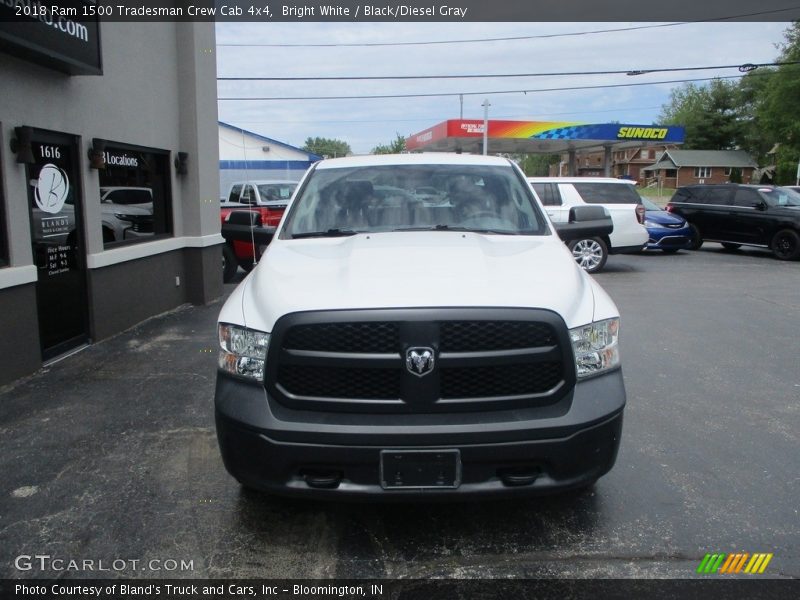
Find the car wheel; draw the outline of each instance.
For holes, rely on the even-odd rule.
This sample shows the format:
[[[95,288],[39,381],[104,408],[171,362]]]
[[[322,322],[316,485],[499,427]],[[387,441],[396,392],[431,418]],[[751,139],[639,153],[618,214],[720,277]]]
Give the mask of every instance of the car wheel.
[[[238,262],[232,249],[225,243],[222,250],[222,259],[223,281],[225,283],[230,283],[234,278],[238,269]]]
[[[771,250],[776,257],[781,260],[793,260],[800,257],[800,235],[796,232],[790,229],[786,229],[777,232],[774,236],[770,245]]]
[[[737,250],[741,247],[741,244],[725,242],[720,242],[723,247],[723,248],[730,251]]]
[[[589,238],[570,241],[568,247],[579,266],[589,273],[595,273],[600,271],[605,264],[608,257],[608,250],[604,241],[599,238]]]
[[[691,224],[689,226],[691,233],[691,244],[689,248],[692,250],[697,250],[702,246],[703,242],[702,236],[700,231],[695,225]]]
[[[677,248],[662,248],[662,252],[666,254],[674,254],[678,252],[680,250]]]

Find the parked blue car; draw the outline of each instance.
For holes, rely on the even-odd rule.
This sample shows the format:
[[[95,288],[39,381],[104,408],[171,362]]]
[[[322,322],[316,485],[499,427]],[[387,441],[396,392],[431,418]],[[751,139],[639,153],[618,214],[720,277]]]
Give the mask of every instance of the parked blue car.
[[[661,250],[666,253],[674,253],[681,249],[688,249],[691,245],[691,230],[685,219],[664,210],[646,198],[642,198],[642,202],[645,208],[645,216],[644,225],[650,237],[644,249]]]

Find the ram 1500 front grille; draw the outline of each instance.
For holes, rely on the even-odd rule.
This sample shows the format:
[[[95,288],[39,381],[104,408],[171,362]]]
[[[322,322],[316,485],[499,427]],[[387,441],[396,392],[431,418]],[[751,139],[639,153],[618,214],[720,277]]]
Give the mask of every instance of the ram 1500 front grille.
[[[268,392],[276,401],[290,408],[339,412],[436,412],[478,410],[499,410],[555,403],[571,390],[575,383],[574,364],[567,329],[562,318],[546,310],[494,308],[490,309],[452,308],[448,309],[402,309],[316,312],[289,314],[278,321],[272,333],[265,380]],[[409,355],[429,355],[433,362],[415,368]]]

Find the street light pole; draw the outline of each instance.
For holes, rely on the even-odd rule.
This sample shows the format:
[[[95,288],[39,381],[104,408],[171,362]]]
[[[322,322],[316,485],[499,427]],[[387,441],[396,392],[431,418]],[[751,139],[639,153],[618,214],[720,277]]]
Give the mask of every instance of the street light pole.
[[[488,109],[490,105],[488,99],[485,99],[482,105],[484,108],[484,113],[483,136],[483,155],[487,155],[488,151]]]

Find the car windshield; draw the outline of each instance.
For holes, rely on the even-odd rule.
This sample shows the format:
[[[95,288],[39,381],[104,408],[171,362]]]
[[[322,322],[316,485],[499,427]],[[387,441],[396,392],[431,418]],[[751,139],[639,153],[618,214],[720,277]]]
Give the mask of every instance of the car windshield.
[[[774,188],[763,188],[758,190],[762,197],[764,197],[770,205],[775,206],[800,207],[800,193],[785,187],[778,187]]]
[[[640,197],[643,205],[647,211],[663,211],[664,209],[660,207],[645,197]]]
[[[291,198],[292,194],[297,186],[297,184],[292,183],[290,184],[259,184],[258,187],[261,198],[264,201],[287,201]]]
[[[541,235],[549,232],[544,219],[533,201],[530,189],[512,166],[434,164],[430,165],[408,164],[315,169],[292,206],[281,235],[283,239],[351,235],[362,233],[426,230],[439,231],[473,231],[492,234]],[[437,192],[429,198],[415,193],[422,188],[429,188]]]

